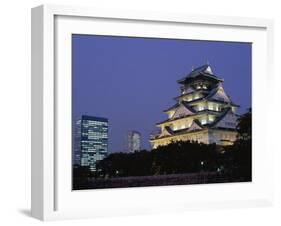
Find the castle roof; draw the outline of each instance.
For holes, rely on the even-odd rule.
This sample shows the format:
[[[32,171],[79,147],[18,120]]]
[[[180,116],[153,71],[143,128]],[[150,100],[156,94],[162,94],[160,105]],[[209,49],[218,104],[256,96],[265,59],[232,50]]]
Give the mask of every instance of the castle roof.
[[[193,70],[187,75],[183,78],[177,81],[178,83],[183,84],[189,81],[193,80],[197,78],[202,78],[219,81],[223,81],[224,80],[220,78],[213,74],[212,70],[210,66],[211,65],[206,64],[196,68]]]
[[[167,112],[176,108],[181,104],[177,103],[172,106],[165,110],[163,111],[166,112]]]
[[[206,101],[213,102],[222,103],[226,104],[230,104],[231,106],[240,107],[240,106],[232,102],[231,98],[227,95],[221,85],[222,84],[219,84],[210,91],[209,92],[206,96],[203,96],[197,99],[192,100],[187,102],[189,105],[189,107],[191,103],[193,103],[208,100]],[[173,109],[179,106],[179,104],[175,104],[175,105],[168,109],[163,112],[165,112]],[[173,99],[177,100],[180,98],[185,96],[189,94],[183,94],[181,95],[176,97]],[[198,92],[205,93],[207,92],[203,90],[201,90]]]
[[[187,118],[195,116],[194,115],[194,114],[190,115],[186,115],[179,117],[173,118],[169,118],[160,122],[156,123],[156,125],[160,125],[165,123],[168,122],[172,122],[178,120]],[[210,114],[216,114],[216,115],[220,113],[221,113],[221,112],[209,110],[207,109],[203,110],[198,112],[196,112],[196,115],[201,115],[209,113]]]
[[[197,113],[196,112],[188,103],[188,102],[185,101],[181,101],[181,104],[187,109],[193,113]]]
[[[210,92],[204,99],[211,101],[219,102],[224,103],[228,103],[232,106],[240,107],[239,106],[239,105],[234,104],[231,99],[225,92],[221,84],[220,84],[216,86],[218,87],[213,88]]]
[[[222,114],[211,124],[208,126],[212,127],[218,124],[227,114],[231,109],[229,106],[228,108],[226,108]]]
[[[174,109],[178,108],[181,104],[187,109],[193,113],[196,113],[196,111],[194,111],[194,109],[189,105],[187,101],[182,101],[179,103],[177,103],[171,107],[163,111],[166,112],[167,112]]]
[[[200,122],[196,119],[195,118],[192,122],[191,126],[188,128],[188,131],[193,131],[202,129],[203,127]]]

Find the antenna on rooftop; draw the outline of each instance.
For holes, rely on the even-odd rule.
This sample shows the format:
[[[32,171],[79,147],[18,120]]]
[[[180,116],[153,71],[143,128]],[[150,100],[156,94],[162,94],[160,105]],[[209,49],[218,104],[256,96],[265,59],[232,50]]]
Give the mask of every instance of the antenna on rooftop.
[[[207,64],[209,67],[210,63],[209,60],[207,58]]]
[[[194,67],[193,64],[191,70],[194,71]]]

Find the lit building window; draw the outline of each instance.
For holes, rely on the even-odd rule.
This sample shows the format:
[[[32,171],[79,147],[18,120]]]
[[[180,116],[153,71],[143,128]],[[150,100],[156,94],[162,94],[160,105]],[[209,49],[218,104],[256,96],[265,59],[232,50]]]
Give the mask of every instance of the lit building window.
[[[201,104],[202,105],[198,105],[198,111],[203,111],[205,108],[205,106]]]
[[[187,101],[192,101],[193,100],[191,95],[190,95],[187,97]]]
[[[198,93],[197,92],[194,96],[194,99],[199,99],[200,97]]]
[[[208,109],[210,110],[214,110],[214,105],[211,103],[208,104]]]
[[[206,118],[202,118],[204,119],[201,119],[201,124],[203,125],[207,124],[207,122]]]
[[[219,105],[218,104],[210,103],[208,105],[208,109],[214,111],[219,111],[220,109],[219,110]]]
[[[209,115],[208,118],[209,122],[213,122],[215,118],[213,115]]]

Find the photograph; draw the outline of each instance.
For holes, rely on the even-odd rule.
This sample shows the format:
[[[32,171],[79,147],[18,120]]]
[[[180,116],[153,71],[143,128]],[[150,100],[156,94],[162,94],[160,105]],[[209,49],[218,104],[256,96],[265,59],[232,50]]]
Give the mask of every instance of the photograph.
[[[152,37],[135,37],[77,34],[72,34],[71,40],[72,64],[72,163],[72,190],[117,188],[222,183],[239,183],[252,182],[252,42],[240,42],[176,39]]]

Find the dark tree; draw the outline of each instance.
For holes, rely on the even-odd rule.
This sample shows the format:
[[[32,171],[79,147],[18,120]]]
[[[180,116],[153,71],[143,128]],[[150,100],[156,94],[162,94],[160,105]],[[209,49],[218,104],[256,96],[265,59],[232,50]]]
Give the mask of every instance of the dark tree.
[[[117,153],[111,154],[106,158],[98,163],[99,177],[113,177],[136,176],[157,175],[174,174],[189,173],[205,171],[215,171],[218,167],[218,155],[220,155],[215,144],[208,145],[189,141],[185,142],[179,141],[181,142],[175,142],[165,146],[161,146],[151,151],[145,151],[145,150],[133,153]]]
[[[238,136],[238,140],[243,139],[241,140],[246,140],[251,139],[252,133],[252,116],[251,107],[250,109],[249,107],[248,112],[244,113],[246,114],[241,115],[239,119],[238,120],[238,124],[236,130],[237,128]]]
[[[89,176],[90,175],[90,171],[88,167],[84,166],[74,165],[73,168],[73,177],[76,178],[84,178]]]
[[[230,161],[231,165],[228,166],[228,170],[235,174],[237,178],[238,177],[244,178],[242,179],[246,181],[251,181],[252,179],[252,116],[251,109],[249,109],[245,114],[241,115],[239,119],[238,120],[237,130],[238,134],[237,139],[233,145],[226,148],[226,155]]]

